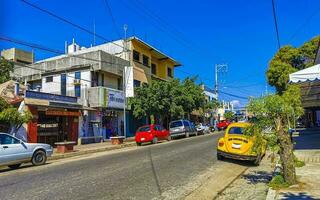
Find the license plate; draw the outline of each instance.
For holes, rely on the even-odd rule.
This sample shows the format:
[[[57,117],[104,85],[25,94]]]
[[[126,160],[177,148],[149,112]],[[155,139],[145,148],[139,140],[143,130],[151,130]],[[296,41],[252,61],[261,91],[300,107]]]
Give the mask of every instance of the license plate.
[[[141,138],[141,141],[144,141],[145,139],[146,138]]]
[[[241,144],[232,144],[232,148],[236,149],[240,149],[241,148]]]

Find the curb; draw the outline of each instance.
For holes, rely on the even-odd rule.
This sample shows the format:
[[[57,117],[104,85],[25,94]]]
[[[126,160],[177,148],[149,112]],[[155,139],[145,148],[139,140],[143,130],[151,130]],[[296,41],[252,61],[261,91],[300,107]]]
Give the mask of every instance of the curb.
[[[267,195],[266,200],[275,200],[276,198],[277,193],[275,189],[274,191],[273,189],[269,187]]]
[[[113,146],[109,146],[101,148],[91,149],[80,151],[72,152],[63,154],[59,154],[48,157],[48,161],[50,161],[62,159],[74,157],[78,156],[83,155],[89,154],[102,152],[106,151],[110,151],[124,148],[129,147],[136,146],[136,143],[128,143],[126,144],[117,145]]]

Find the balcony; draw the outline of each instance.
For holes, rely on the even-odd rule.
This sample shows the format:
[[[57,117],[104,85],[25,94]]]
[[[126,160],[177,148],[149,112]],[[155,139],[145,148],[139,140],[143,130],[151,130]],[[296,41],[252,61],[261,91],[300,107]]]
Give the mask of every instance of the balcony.
[[[118,90],[100,86],[96,87],[94,87],[88,88],[88,100],[90,107],[95,108],[102,108],[119,109],[123,109],[124,107],[124,95],[123,91]]]

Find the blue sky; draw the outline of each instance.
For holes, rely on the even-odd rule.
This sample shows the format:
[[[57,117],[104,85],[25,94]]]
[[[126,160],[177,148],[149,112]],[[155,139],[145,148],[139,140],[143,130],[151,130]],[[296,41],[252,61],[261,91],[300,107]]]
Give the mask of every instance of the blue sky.
[[[104,0],[79,1],[75,0],[29,0],[30,2],[66,18],[75,23],[92,30],[95,21],[96,27],[96,33],[102,35],[110,40],[114,40],[124,36],[123,25],[128,24],[128,35],[136,35],[181,62],[183,66],[174,71],[177,77],[182,78],[192,75],[199,75],[199,80],[211,87],[214,87],[214,63],[228,63],[228,71],[220,75],[219,79],[220,89],[225,92],[240,96],[260,96],[266,89],[265,71],[269,61],[277,50],[277,45],[271,4],[271,0],[226,0],[222,1],[214,0],[199,1],[165,0],[160,1],[150,0],[108,0],[116,25],[113,24]],[[82,46],[90,46],[93,42],[93,36],[49,16],[17,0],[0,0],[0,31],[2,35],[43,45],[53,49],[64,50],[64,40],[71,42],[73,37]],[[294,46],[298,46],[315,36],[320,34],[320,0],[275,0],[278,19],[281,45],[290,44]],[[35,50],[37,60],[54,55],[43,51]],[[0,41],[0,49],[21,46],[6,42]],[[230,101],[238,98],[221,94],[219,98]],[[96,44],[102,44],[102,40],[97,39]],[[239,99],[242,105],[247,100]],[[269,92],[273,90],[269,85]],[[22,48],[30,50],[27,46]]]

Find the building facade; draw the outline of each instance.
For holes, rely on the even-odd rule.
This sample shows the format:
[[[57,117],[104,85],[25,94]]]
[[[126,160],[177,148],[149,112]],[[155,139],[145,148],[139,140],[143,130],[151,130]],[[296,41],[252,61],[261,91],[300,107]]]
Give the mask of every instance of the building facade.
[[[102,50],[95,49],[73,48],[79,46],[73,42],[68,49],[73,51],[66,54],[39,61],[27,66],[15,67],[14,73],[20,75],[23,81],[26,81],[29,85],[29,89],[33,91],[76,98],[78,103],[83,107],[79,111],[79,115],[77,121],[77,137],[79,137],[81,143],[91,142],[103,139],[107,139],[112,135],[123,135],[124,131],[123,119],[124,97],[122,89],[123,85],[122,77],[124,66],[129,66],[129,62],[125,60],[110,54]],[[66,110],[70,115],[72,111]],[[49,113],[43,113],[46,115]],[[99,96],[102,98],[97,98]]]
[[[174,79],[174,68],[180,66],[181,64],[169,56],[163,53],[151,45],[136,37],[131,37],[126,40],[119,40],[96,46],[88,49],[102,50],[109,53],[119,57],[130,62],[133,67],[134,85],[137,87],[144,83],[151,83],[152,80],[163,80],[165,81]]]

